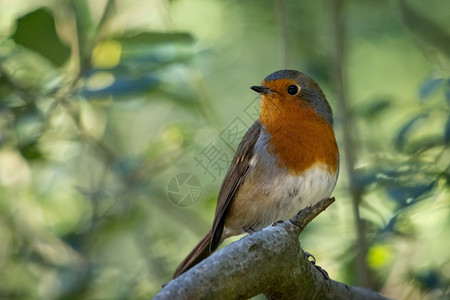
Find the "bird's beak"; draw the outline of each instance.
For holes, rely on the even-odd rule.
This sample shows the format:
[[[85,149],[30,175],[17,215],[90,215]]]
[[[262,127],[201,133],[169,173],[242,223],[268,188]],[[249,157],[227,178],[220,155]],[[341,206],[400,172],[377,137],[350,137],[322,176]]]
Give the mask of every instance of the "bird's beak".
[[[255,91],[260,94],[266,94],[271,92],[271,91],[268,87],[264,86],[251,86],[251,89]]]

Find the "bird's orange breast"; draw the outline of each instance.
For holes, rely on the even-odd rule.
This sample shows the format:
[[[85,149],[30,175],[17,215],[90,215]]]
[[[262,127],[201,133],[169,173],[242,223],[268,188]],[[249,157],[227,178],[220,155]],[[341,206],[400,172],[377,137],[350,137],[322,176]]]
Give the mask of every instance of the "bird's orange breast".
[[[267,149],[270,153],[278,156],[279,160],[279,167],[287,167],[288,173],[297,175],[308,169],[317,163],[322,163],[328,167],[330,172],[336,172],[339,164],[339,155],[333,129],[329,123],[316,113],[312,105],[302,101],[289,99],[279,99],[278,95],[268,94],[262,96],[260,122],[271,136],[269,140]]]

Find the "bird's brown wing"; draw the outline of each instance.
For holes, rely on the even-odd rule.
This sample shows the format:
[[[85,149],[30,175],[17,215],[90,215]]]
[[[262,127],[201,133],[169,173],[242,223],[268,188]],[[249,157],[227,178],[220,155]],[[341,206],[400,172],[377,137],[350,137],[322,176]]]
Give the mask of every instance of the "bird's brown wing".
[[[259,121],[255,121],[254,123],[247,132],[240,143],[232,161],[228,171],[223,181],[218,197],[216,210],[212,230],[212,240],[210,246],[210,252],[214,251],[219,245],[221,242],[225,219],[231,202],[242,183],[249,168],[249,164],[254,152],[253,153],[254,146],[260,134],[262,126]]]

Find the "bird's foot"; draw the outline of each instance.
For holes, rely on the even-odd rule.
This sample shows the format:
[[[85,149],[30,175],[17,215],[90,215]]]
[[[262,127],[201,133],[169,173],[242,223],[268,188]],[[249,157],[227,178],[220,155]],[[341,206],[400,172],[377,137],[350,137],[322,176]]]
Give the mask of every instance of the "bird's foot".
[[[330,278],[327,272],[321,267],[316,264],[316,260],[314,256],[308,252],[302,249],[303,253],[307,256],[308,259],[319,272],[324,276],[325,280],[329,280]]]
[[[313,266],[314,265],[316,264],[316,260],[314,256],[308,252],[302,249],[303,252],[306,256],[311,263],[312,261]]]
[[[279,221],[275,221],[272,225],[273,226],[275,226],[284,222],[283,220],[277,220]]]
[[[249,234],[251,234],[255,233],[255,230],[250,227],[251,228],[247,228],[243,230]]]

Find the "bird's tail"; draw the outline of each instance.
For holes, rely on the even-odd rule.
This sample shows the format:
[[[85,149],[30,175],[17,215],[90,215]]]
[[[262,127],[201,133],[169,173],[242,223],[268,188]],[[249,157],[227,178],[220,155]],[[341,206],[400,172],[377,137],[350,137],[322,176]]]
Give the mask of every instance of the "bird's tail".
[[[173,278],[175,278],[182,274],[197,264],[201,261],[206,258],[211,254],[210,249],[212,238],[212,234],[211,229],[180,264],[174,273]]]

